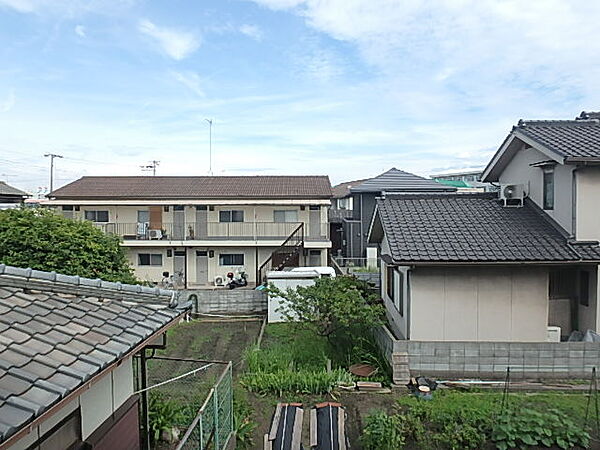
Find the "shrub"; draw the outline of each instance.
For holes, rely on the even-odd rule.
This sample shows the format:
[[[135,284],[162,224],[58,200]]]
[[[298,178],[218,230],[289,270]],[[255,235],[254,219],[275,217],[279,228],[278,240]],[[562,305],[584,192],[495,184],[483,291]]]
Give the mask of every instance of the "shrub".
[[[406,432],[405,427],[404,417],[400,415],[389,415],[383,411],[379,411],[367,416],[360,440],[364,450],[399,450],[403,448],[405,444],[405,436]]]
[[[587,448],[590,437],[588,433],[565,414],[559,410],[551,409],[545,412],[540,412],[527,408],[520,408],[507,412],[498,417],[491,436],[498,449],[504,450],[510,448],[528,446],[557,446],[563,449],[569,449],[577,446]]]
[[[325,394],[330,393],[340,384],[347,384],[353,381],[352,375],[344,370],[340,369],[336,369],[329,372],[325,370],[318,371],[304,370],[295,371],[287,370],[280,370],[273,372],[249,372],[243,375],[240,382],[247,390],[263,395],[270,394],[275,394],[282,396],[285,394]]]
[[[170,432],[180,424],[183,418],[183,412],[178,403],[159,394],[151,391],[149,395],[148,414],[149,418],[150,436],[154,442],[158,442],[161,438],[163,432]]]
[[[234,393],[233,405],[234,409],[234,430],[236,437],[236,448],[241,449],[247,449],[252,448],[254,441],[253,443],[252,433],[258,424],[252,419],[252,410],[244,395],[243,391],[237,389]]]

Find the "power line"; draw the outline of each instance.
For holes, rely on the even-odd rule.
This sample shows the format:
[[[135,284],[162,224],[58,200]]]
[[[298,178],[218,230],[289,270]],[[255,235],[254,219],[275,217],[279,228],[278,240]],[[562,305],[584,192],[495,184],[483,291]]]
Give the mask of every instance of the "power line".
[[[50,192],[54,191],[53,190],[54,172],[54,158],[63,158],[63,156],[56,154],[50,153],[46,153],[48,154],[44,154],[44,157],[50,157]]]

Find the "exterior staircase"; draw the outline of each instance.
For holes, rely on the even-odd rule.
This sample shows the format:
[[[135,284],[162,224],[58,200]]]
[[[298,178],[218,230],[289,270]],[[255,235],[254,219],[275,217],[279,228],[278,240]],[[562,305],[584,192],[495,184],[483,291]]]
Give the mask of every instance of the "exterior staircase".
[[[298,227],[294,230],[278,248],[274,250],[267,260],[257,269],[256,280],[257,286],[266,282],[266,273],[269,271],[280,271],[287,267],[297,267],[304,247],[304,223],[300,223]]]

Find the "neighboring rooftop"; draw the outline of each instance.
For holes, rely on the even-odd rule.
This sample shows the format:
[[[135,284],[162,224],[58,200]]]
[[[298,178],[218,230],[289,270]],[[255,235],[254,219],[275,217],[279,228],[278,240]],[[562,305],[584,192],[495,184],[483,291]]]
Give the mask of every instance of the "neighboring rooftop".
[[[9,185],[4,181],[0,181],[0,200],[8,199],[12,199],[12,198],[16,199],[21,200],[29,196],[29,194],[19,189]]]
[[[420,194],[391,195],[377,201],[377,212],[371,237],[380,236],[383,230],[389,242],[392,259],[398,264],[439,263],[488,263],[563,262],[600,261],[600,247],[596,244],[570,244],[566,235],[529,201],[522,207],[503,207],[495,194]]]
[[[358,185],[350,188],[350,192],[437,192],[450,192],[455,191],[455,188],[438,183],[435,181],[393,168],[386,172],[373,178],[369,179]]]
[[[350,189],[354,186],[356,186],[368,180],[369,179],[360,179],[362,180],[357,180],[340,183],[340,184],[333,186],[332,190],[334,198],[342,198],[350,195]]]
[[[435,179],[447,177],[454,177],[472,175],[477,175],[477,176],[481,175],[484,169],[482,168],[466,168],[464,169],[450,169],[436,172],[435,174],[431,174],[429,178]]]
[[[133,292],[138,286],[118,285],[111,288],[114,283],[101,285],[95,280],[79,278],[76,284],[73,277],[0,265],[0,444],[55,406],[80,387],[102,373],[114,363],[133,354],[141,344],[163,331],[185,312],[174,303],[169,304],[170,297],[163,291],[153,290],[157,298],[162,298],[162,306],[108,299],[111,289],[116,297],[124,291]],[[74,286],[82,291],[78,294],[71,293]]]
[[[47,196],[59,199],[187,199],[226,198],[330,198],[332,194],[330,182],[328,176],[95,176],[81,178],[52,192]]]

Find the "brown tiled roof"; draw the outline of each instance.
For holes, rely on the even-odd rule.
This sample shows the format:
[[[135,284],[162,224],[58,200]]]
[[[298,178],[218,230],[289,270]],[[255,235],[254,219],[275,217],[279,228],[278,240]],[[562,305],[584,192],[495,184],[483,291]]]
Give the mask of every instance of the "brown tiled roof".
[[[333,194],[328,176],[154,176],[99,176],[97,177],[83,177],[52,192],[49,196],[58,199],[169,199],[242,198],[330,198]]]
[[[360,179],[362,180],[357,180],[340,183],[332,188],[333,196],[335,198],[341,198],[345,197],[350,194],[350,187],[357,186],[362,183],[369,179]]]

